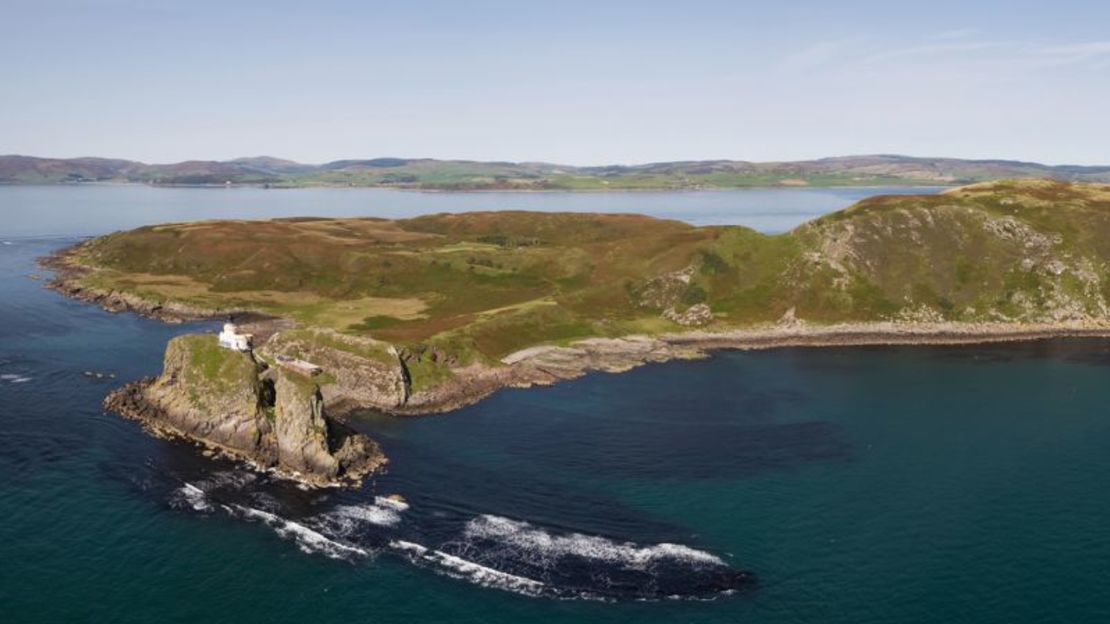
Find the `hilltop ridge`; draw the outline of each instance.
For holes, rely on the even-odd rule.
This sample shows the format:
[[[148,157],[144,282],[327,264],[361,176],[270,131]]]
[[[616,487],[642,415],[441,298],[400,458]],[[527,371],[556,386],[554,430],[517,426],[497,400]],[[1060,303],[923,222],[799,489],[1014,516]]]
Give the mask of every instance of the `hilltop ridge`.
[[[720,160],[662,162],[632,165],[573,166],[539,162],[489,162],[419,158],[384,158],[339,160],[321,164],[305,164],[268,156],[246,157],[224,161],[194,160],[169,164],[151,164],[119,159],[91,158],[56,159],[0,154],[0,184],[52,184],[108,182],[162,185],[249,185],[279,187],[322,186],[347,186],[445,190],[651,190],[728,188],[766,186],[954,185],[1006,178],[1051,178],[1066,181],[1110,182],[1110,166],[1054,166],[1011,160],[979,160],[881,155],[840,156],[813,160],[775,162]]]

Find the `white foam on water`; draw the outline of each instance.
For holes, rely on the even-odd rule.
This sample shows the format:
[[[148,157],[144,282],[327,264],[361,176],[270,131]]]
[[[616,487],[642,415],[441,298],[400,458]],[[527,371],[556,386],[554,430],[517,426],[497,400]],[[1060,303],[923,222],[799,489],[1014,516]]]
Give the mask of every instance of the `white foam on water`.
[[[306,526],[284,518],[272,513],[236,504],[231,506],[239,514],[246,518],[258,520],[270,527],[282,538],[294,540],[303,552],[310,553],[320,553],[330,558],[348,560],[353,556],[365,557],[369,555],[369,551],[328,538],[323,534]]]
[[[8,381],[9,383],[16,384],[25,383],[30,381],[33,379],[30,377],[17,374],[5,373],[7,374],[0,374],[0,380]]]
[[[727,565],[718,557],[706,552],[678,544],[666,543],[644,546],[629,542],[619,542],[607,538],[576,533],[556,535],[525,522],[492,515],[481,515],[469,521],[464,531],[464,538],[495,541],[526,554],[539,565],[551,565],[561,556],[571,555],[626,566],[632,569],[642,570],[665,560],[701,565]]]
[[[379,496],[375,496],[375,505],[392,509],[399,512],[407,511],[410,507],[408,503],[401,499]]]
[[[334,512],[338,516],[368,523],[380,526],[395,526],[401,522],[401,517],[400,512],[392,508],[376,505],[344,506],[337,507]]]
[[[392,508],[375,504],[339,506],[328,512],[312,518],[313,525],[334,535],[346,538],[351,537],[368,526],[379,527],[393,527],[399,524],[402,520],[400,512]]]
[[[540,596],[548,590],[547,586],[542,582],[493,569],[465,559],[411,542],[400,540],[390,541],[390,547],[403,554],[415,563],[428,566],[446,576],[469,581],[482,586],[500,589],[528,596]]]
[[[206,493],[200,488],[192,484],[186,482],[182,487],[177,490],[179,497],[197,511],[208,511],[212,509],[211,505],[208,501]]]

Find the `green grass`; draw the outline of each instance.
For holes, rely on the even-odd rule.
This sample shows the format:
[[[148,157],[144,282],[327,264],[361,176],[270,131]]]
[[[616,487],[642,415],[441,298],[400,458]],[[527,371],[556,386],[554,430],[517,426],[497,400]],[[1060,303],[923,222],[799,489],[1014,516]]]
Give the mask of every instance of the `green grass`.
[[[633,215],[509,212],[432,215],[405,220],[331,219],[214,222],[147,227],[98,238],[83,247],[78,261],[94,269],[85,279],[93,287],[129,292],[160,301],[181,301],[230,309],[256,309],[297,319],[303,328],[285,335],[385,362],[396,361],[386,348],[431,345],[451,355],[458,366],[471,362],[493,363],[513,351],[539,344],[564,344],[584,337],[680,331],[684,328],[662,317],[663,310],[705,303],[714,314],[711,330],[777,321],[789,309],[811,323],[884,320],[923,309],[948,320],[979,321],[1001,317],[1031,320],[1052,316],[1051,306],[1065,303],[1096,313],[1110,294],[1110,187],[1041,181],[978,184],[937,195],[875,197],[780,235],[765,235],[743,227],[703,227]],[[428,388],[451,377],[450,366],[420,360],[410,364],[415,388]],[[368,337],[380,342],[345,340],[343,335]]]
[[[414,394],[428,390],[454,378],[454,375],[448,366],[426,360],[408,362],[405,366],[410,376],[411,384],[411,390]]]
[[[291,343],[300,342],[309,347],[323,347],[339,351],[350,353],[359,357],[392,365],[396,362],[396,356],[389,351],[390,345],[376,341],[360,339],[354,336],[347,337],[335,332],[313,328],[298,328],[283,331],[274,339],[284,343]]]
[[[216,336],[209,334],[190,334],[176,337],[170,341],[166,353],[167,367],[180,359],[185,363],[182,373],[187,384],[190,401],[199,408],[206,409],[209,402],[215,398],[237,394],[245,388],[251,388],[258,384],[258,367],[248,355],[218,347]]]

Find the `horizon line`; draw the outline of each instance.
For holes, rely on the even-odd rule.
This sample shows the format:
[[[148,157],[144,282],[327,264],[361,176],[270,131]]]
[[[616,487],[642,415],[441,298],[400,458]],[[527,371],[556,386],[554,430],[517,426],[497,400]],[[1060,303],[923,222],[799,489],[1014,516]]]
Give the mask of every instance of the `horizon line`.
[[[662,164],[725,162],[735,163],[768,164],[811,162],[839,159],[864,158],[896,158],[916,160],[950,160],[966,162],[1024,164],[1051,167],[1075,167],[1110,168],[1110,164],[1086,164],[1075,162],[1063,162],[1055,163],[1017,158],[991,157],[921,156],[902,153],[885,152],[841,154],[806,158],[762,160],[733,158],[683,158],[672,160],[660,160],[636,162],[615,162],[588,164],[571,164],[539,159],[512,160],[498,159],[384,156],[338,158],[319,162],[308,162],[264,154],[226,158],[189,158],[173,161],[154,162],[122,157],[87,155],[81,156],[42,156],[15,152],[0,154],[0,158],[25,158],[62,161],[91,160],[125,161],[148,166],[169,166],[192,162],[203,163],[233,163],[237,161],[260,159],[271,159],[306,166],[322,166],[344,161],[363,162],[386,160],[453,162],[491,164],[500,163],[518,165],[533,164],[579,168],[618,167],[632,168]]]

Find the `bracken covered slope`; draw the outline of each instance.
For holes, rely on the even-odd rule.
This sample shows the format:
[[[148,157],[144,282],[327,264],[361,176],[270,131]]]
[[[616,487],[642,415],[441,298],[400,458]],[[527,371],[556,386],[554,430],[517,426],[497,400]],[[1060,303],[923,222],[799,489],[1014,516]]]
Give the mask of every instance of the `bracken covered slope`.
[[[64,257],[62,288],[124,307],[158,306],[212,312],[251,310],[294,319],[300,324],[391,345],[407,364],[413,391],[436,385],[470,363],[493,364],[516,350],[541,344],[563,344],[577,339],[675,332],[694,327],[715,331],[795,319],[813,323],[885,321],[1056,322],[1110,318],[1110,186],[1037,180],[987,183],[954,189],[936,196],[878,196],[780,235],[764,235],[743,227],[699,227],[641,216],[508,212],[437,215],[394,221],[371,219],[302,219],[204,222],[153,226],[102,237],[79,246]]]

